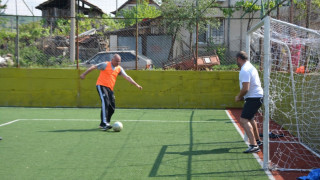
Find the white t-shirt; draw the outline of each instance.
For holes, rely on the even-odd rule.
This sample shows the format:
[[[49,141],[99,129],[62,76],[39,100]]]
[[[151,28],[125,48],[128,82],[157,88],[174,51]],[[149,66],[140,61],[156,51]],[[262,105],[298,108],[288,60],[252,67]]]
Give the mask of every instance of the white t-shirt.
[[[240,90],[241,88],[242,90],[242,83],[244,82],[248,82],[250,83],[249,90],[247,93],[246,95],[245,93],[244,99],[249,98],[256,98],[263,97],[263,90],[261,86],[261,82],[260,81],[258,72],[254,66],[248,61],[247,61],[241,68],[239,75]]]

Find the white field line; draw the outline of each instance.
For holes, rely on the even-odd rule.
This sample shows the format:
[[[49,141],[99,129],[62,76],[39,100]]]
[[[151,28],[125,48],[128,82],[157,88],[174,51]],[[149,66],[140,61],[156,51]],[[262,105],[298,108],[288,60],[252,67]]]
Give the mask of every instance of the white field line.
[[[18,122],[20,120],[15,120],[2,124],[0,124],[0,127],[11,124],[15,122]]]
[[[6,123],[2,124],[0,124],[0,127],[12,124],[13,123],[20,121],[79,121],[83,122],[90,121],[101,121],[97,119],[15,119],[17,120],[10,121]],[[118,121],[129,122],[146,122],[163,123],[214,123],[219,121],[192,121],[194,122],[186,121],[181,121],[171,120],[173,121],[167,120],[113,120],[114,122]]]
[[[228,111],[229,110],[225,110],[226,113],[234,126],[242,138],[244,139],[244,135],[240,129],[231,116]],[[264,170],[266,174],[270,180],[275,180],[274,176],[272,174],[268,169],[264,169]],[[260,158],[256,153],[252,153],[253,155],[256,159],[262,168],[263,168],[263,162]],[[248,146],[249,144],[249,143],[245,141],[244,141]]]

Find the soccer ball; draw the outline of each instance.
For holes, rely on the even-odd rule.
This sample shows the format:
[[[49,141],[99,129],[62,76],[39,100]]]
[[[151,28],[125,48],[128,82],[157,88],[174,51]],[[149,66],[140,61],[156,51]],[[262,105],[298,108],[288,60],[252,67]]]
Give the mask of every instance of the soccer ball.
[[[114,131],[116,132],[120,132],[123,128],[123,124],[119,121],[116,121],[113,125],[114,126],[112,126]]]

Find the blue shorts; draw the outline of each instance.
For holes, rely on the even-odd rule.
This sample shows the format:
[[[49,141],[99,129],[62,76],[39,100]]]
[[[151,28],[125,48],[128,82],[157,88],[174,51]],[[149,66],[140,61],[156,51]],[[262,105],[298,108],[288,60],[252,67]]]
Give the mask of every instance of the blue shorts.
[[[241,114],[241,118],[245,118],[246,119],[251,120],[253,119],[255,114],[256,114],[258,110],[261,106],[263,102],[263,98],[262,97],[260,98],[247,98],[245,99],[245,103]]]

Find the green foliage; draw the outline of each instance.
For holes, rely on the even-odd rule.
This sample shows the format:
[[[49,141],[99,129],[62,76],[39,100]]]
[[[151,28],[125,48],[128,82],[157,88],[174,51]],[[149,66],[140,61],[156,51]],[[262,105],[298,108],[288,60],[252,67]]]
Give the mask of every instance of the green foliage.
[[[2,9],[6,9],[6,5],[2,5],[2,0],[0,0],[0,11]]]
[[[21,66],[31,66],[37,64],[42,64],[42,62],[40,62],[44,59],[47,59],[46,55],[44,53],[37,49],[37,47],[33,46],[25,46],[24,48],[20,48],[20,57],[19,61]]]
[[[235,6],[236,10],[240,10],[241,9],[249,13],[254,13],[261,10],[262,8],[262,6],[255,3],[256,1],[251,0],[249,1],[242,0],[237,2],[236,1]],[[265,1],[263,5],[263,7],[268,8],[268,5],[270,9],[276,6],[276,0],[272,0],[270,1]]]
[[[0,0],[0,11],[1,13],[2,9],[6,9],[6,5],[2,5],[2,1],[1,3],[2,0]],[[0,18],[0,24],[2,24],[6,22],[6,19],[2,18]]]
[[[110,16],[105,14],[103,14],[101,19],[89,18],[85,17],[85,15],[84,14],[80,14],[77,16],[79,20],[78,23],[80,24],[78,25],[79,29],[79,33],[82,33],[94,28],[98,29],[103,27],[106,26],[109,30],[118,29],[122,27],[112,19],[110,19]]]
[[[19,62],[20,60],[20,65],[24,67],[62,67],[64,64],[65,66],[71,64],[70,62],[69,64],[69,59],[62,56],[57,57],[53,56],[49,56],[45,54],[35,46],[26,46],[25,48],[21,48]]]
[[[259,11],[260,9],[261,11],[261,6],[253,3],[255,2],[251,0],[252,1],[248,1],[242,0],[237,2],[236,1],[235,6],[236,10],[243,10],[250,13]]]
[[[220,21],[216,18],[212,18],[217,12],[215,8],[217,4],[210,0],[198,0],[196,5],[195,1],[183,0],[178,0],[180,1],[172,0],[168,0],[163,2],[161,6],[162,13],[163,19],[163,26],[166,27],[166,31],[172,35],[171,47],[168,58],[169,60],[172,56],[173,52],[173,47],[176,40],[180,38],[180,30],[184,28],[189,31],[190,37],[196,28],[198,22],[198,29],[200,33],[206,31],[209,24],[211,28],[212,27],[218,27]],[[189,46],[192,50],[192,38],[190,38]]]
[[[205,31],[207,26],[205,25],[209,25],[212,27],[218,27],[220,22],[216,19],[212,19],[211,17],[218,12],[213,8],[217,6],[214,1],[208,0],[198,0],[198,6],[193,1],[185,0],[179,0],[178,2],[174,0],[168,0],[161,5],[162,15],[163,15],[166,26],[171,33],[175,33],[178,28],[186,27],[190,31],[194,31],[197,21],[198,23],[200,32]]]
[[[3,28],[0,32],[0,46],[3,48],[0,48],[0,55],[9,54],[14,54],[14,45],[16,34],[16,33],[8,31],[5,31]]]
[[[0,32],[0,42],[6,41],[10,41],[14,40],[14,39],[16,35],[16,33],[14,32],[7,31],[2,29]]]
[[[245,1],[247,0],[236,1],[234,8],[237,11],[241,10],[248,14],[248,19],[247,30],[249,30],[251,26],[252,21],[256,12],[261,11],[261,15],[263,15],[262,11],[273,8],[276,6],[277,2],[277,0],[272,0],[264,1],[264,3],[263,5],[259,5],[255,4],[258,2],[255,0],[251,0]],[[232,16],[232,14],[230,14],[236,11],[234,11],[230,11],[228,15]]]
[[[149,0],[142,0],[142,3],[140,3],[136,6],[138,7],[134,7],[131,9],[125,9],[119,12],[118,12],[117,16],[123,16],[125,20],[121,21],[124,25],[125,27],[134,25],[137,21],[136,20],[139,22],[143,21],[143,19],[150,18],[155,18],[161,16],[161,11],[157,9],[157,8],[153,6],[149,6]]]
[[[307,15],[307,5],[305,0],[293,0],[296,11],[294,12],[298,12],[298,16],[296,18],[299,20],[305,19]],[[311,10],[316,14],[320,15],[320,0],[312,0],[311,3]]]
[[[305,0],[295,0],[293,1],[294,3],[298,8],[306,10],[307,9],[306,2]],[[318,8],[319,10],[320,6],[320,0],[311,0],[311,6],[314,8]]]
[[[235,71],[239,70],[239,67],[235,64],[232,64],[228,65],[222,65],[214,66],[213,65],[212,70],[217,71]]]
[[[60,18],[58,19],[57,19],[55,23],[56,23],[56,27],[54,31],[54,34],[57,35],[63,35],[68,36],[70,33],[70,23],[71,21],[67,19],[64,19]]]
[[[223,8],[221,7],[220,9],[223,13],[225,17],[231,17],[232,15],[235,11],[233,8]]]
[[[19,26],[20,38],[23,40],[30,40],[34,41],[40,38],[49,36],[49,28],[45,28],[42,26],[40,21],[36,21],[38,22],[32,22],[27,24],[23,24]]]
[[[107,26],[109,30],[114,30],[123,28],[123,25],[119,23],[113,19],[110,18],[112,17],[108,16],[110,15],[104,14],[102,15],[102,19],[100,19],[100,24],[98,23],[100,26],[103,25]]]
[[[227,60],[226,53],[228,48],[226,46],[218,44],[215,44],[213,40],[211,38],[207,44],[206,48],[205,48],[207,52],[215,52],[218,56],[221,64],[226,65],[224,64],[229,64],[230,62],[228,58]]]
[[[101,19],[93,18],[84,17],[86,16],[83,14],[78,14],[77,16],[78,22],[79,34],[80,34],[94,28],[98,29],[103,27],[105,26],[110,30],[118,29],[122,27],[121,24],[117,23],[112,18],[111,20],[109,15],[104,14]],[[56,28],[55,28],[53,33],[56,35],[69,36],[70,32],[70,26],[71,20],[69,19],[63,19],[61,18],[56,20]]]

